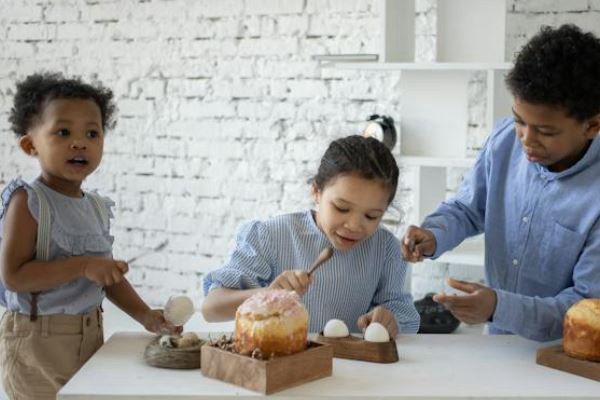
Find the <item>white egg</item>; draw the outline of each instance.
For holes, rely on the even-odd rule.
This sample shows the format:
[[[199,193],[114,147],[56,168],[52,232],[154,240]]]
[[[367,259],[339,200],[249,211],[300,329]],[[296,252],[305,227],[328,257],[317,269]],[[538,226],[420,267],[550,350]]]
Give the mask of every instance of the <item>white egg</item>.
[[[164,308],[164,316],[167,321],[177,326],[183,325],[190,319],[194,312],[193,303],[189,297],[185,296],[171,296],[167,302]]]
[[[326,337],[334,337],[332,338],[341,337],[345,337],[349,336],[349,330],[345,323],[341,320],[337,319],[330,319],[326,324],[323,331],[323,335]]]
[[[366,329],[364,335],[364,340],[372,342],[386,342],[390,340],[389,334],[387,330],[384,326],[376,322],[372,322]]]

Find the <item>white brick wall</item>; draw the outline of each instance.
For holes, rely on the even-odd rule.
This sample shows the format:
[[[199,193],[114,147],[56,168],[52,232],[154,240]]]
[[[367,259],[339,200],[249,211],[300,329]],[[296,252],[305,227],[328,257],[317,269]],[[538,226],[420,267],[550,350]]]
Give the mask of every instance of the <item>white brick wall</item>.
[[[185,293],[200,297],[200,275],[223,262],[229,250],[236,227],[243,220],[302,209],[311,205],[307,180],[314,173],[318,159],[331,139],[360,131],[365,117],[377,111],[399,118],[399,73],[360,72],[323,70],[309,57],[315,53],[374,52],[378,49],[378,7],[375,0],[162,0],[52,1],[26,0],[2,3],[0,27],[0,187],[19,174],[30,179],[37,174],[37,164],[18,151],[6,120],[16,80],[41,69],[61,71],[89,79],[96,77],[114,90],[120,111],[116,130],[109,133],[103,165],[87,184],[100,189],[117,202],[114,225],[115,256],[125,258],[168,237],[171,242],[166,252],[144,258],[131,267],[130,279],[147,301],[160,306],[170,294]],[[575,22],[599,33],[600,1],[508,0],[507,54],[511,54],[543,23]],[[427,291],[444,288],[442,278],[451,273],[465,278],[481,280],[481,270],[434,264],[414,268],[413,291],[417,298]],[[433,60],[435,44],[435,0],[418,0],[417,43],[418,60]],[[470,148],[477,149],[488,128],[477,124],[481,113],[482,79],[474,75]],[[411,210],[410,188],[402,186],[397,197],[400,208]],[[460,176],[453,176],[448,188],[452,190]]]

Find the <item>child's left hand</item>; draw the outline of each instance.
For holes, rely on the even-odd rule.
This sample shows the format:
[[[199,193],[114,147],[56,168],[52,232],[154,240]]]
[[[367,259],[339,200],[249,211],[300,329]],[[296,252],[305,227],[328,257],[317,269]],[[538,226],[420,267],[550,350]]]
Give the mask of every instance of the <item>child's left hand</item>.
[[[373,322],[377,322],[383,325],[387,330],[391,338],[395,338],[398,333],[397,323],[393,314],[393,313],[382,306],[377,306],[370,311],[366,314],[360,316],[357,322],[358,327],[364,331],[369,324]]]
[[[183,330],[183,326],[176,326],[169,322],[165,320],[162,310],[148,310],[145,314],[143,318],[143,324],[145,329],[151,332],[159,334],[165,334],[176,335],[180,334]]]
[[[434,301],[443,305],[458,319],[463,322],[470,324],[476,324],[489,321],[495,310],[497,302],[496,291],[478,283],[461,281],[449,277],[448,282],[449,286],[467,293],[463,295],[450,294],[436,294],[433,298]]]

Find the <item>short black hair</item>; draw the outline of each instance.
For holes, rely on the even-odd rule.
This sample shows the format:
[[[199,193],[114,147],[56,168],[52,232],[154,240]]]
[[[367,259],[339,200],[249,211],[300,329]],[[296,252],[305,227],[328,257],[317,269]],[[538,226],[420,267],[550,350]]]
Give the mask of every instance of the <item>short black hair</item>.
[[[57,99],[87,99],[92,100],[98,105],[101,114],[103,130],[114,127],[113,117],[116,111],[116,106],[113,99],[113,94],[110,89],[103,87],[101,83],[91,84],[85,83],[78,77],[67,79],[60,73],[43,72],[30,75],[23,80],[17,83],[13,104],[9,117],[11,128],[17,137],[25,136],[34,123],[36,118],[40,117],[44,108],[49,101]]]
[[[327,184],[338,176],[356,174],[366,179],[377,179],[382,181],[391,191],[388,204],[392,202],[396,192],[399,174],[399,169],[395,159],[388,147],[378,140],[372,137],[365,137],[357,135],[353,135],[338,139],[330,143],[322,158],[316,175],[311,179],[317,190],[322,190]]]
[[[525,45],[516,58],[515,65],[508,74],[505,81],[510,92],[516,97],[526,102],[560,107],[565,109],[568,116],[579,121],[583,121],[600,113],[600,40],[591,32],[584,33],[576,25],[566,24],[556,28],[545,26]]]

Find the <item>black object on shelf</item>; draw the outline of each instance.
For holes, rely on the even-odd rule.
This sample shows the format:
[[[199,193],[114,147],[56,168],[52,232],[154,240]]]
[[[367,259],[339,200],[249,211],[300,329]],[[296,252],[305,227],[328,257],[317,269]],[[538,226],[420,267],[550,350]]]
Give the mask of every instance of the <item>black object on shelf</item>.
[[[453,333],[461,322],[453,316],[449,311],[445,309],[443,305],[434,302],[432,298],[435,293],[428,293],[423,299],[413,302],[421,318],[420,327],[418,333]]]
[[[388,116],[373,114],[367,118],[367,124],[363,131],[363,136],[368,137],[373,137],[382,142],[391,150],[393,149],[397,141],[397,135],[393,118]]]

